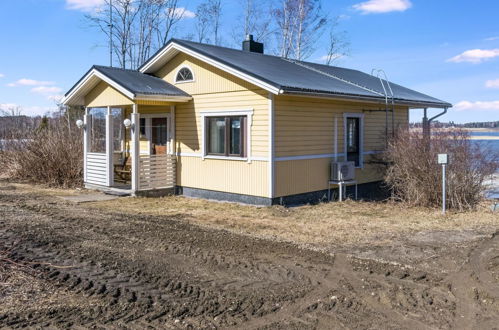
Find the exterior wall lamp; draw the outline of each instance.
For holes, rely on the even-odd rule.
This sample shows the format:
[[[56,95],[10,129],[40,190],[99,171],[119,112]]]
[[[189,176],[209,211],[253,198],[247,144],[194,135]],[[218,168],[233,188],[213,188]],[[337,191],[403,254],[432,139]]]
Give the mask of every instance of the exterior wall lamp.
[[[134,129],[135,125],[130,119],[125,119],[123,122],[124,125],[126,129]]]
[[[80,129],[84,129],[86,128],[86,124],[81,120],[77,120],[76,122],[76,126]]]

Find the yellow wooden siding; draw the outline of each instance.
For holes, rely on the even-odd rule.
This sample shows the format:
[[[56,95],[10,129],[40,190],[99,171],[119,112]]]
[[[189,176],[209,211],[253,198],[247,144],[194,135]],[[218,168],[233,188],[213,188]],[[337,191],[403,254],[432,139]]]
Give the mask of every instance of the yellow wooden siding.
[[[202,154],[202,121],[201,112],[206,111],[224,111],[253,109],[252,123],[251,128],[251,157],[267,157],[268,153],[267,149],[268,141],[268,104],[267,93],[262,91],[258,94],[252,91],[241,91],[239,92],[231,92],[216,94],[205,94],[196,96],[194,100],[188,103],[177,105],[175,114],[176,120],[176,130],[177,150],[181,152]]]
[[[261,161],[254,161],[250,163],[239,161],[233,161],[210,159],[203,160],[197,157],[178,157],[177,170],[177,185],[194,188],[248,195],[264,197],[268,197],[268,169],[267,162]]]
[[[322,154],[329,154],[334,152],[334,127],[335,117],[337,118],[338,138],[338,153],[343,152],[343,137],[344,113],[364,113],[364,151],[380,150],[384,148],[385,142],[385,111],[371,112],[362,110],[380,110],[385,106],[381,106],[365,103],[341,102],[323,99],[283,96],[277,96],[275,100],[275,153],[276,157]],[[395,113],[395,125],[408,124],[408,108],[398,107]],[[391,112],[389,118],[389,128],[391,132]]]
[[[162,67],[155,75],[183,90],[194,97],[190,102],[176,104],[175,115],[176,151],[182,155],[190,154],[191,156],[180,156],[177,169],[177,184],[186,187],[203,189],[264,197],[268,197],[268,163],[264,161],[251,161],[207,159],[201,159],[202,151],[203,133],[201,112],[213,111],[217,112],[222,111],[253,110],[251,130],[251,157],[267,158],[269,134],[268,129],[268,111],[269,107],[268,92],[225,72],[185,54],[179,54]],[[174,80],[178,70],[186,64],[193,72],[195,81],[176,84]]]
[[[275,180],[275,197],[278,197],[303,193],[323,190],[328,188],[331,158],[322,158],[318,159],[295,160],[289,161],[279,161],[275,163],[275,171],[276,175]],[[356,179],[359,184],[378,181],[382,180],[383,174],[379,165],[375,165],[365,164],[364,169],[356,169]],[[368,156],[364,156],[366,161],[373,156]]]
[[[258,87],[250,83],[236,77],[209,64],[203,62],[191,56],[182,53],[177,55],[173,58],[163,67],[155,73],[155,75],[183,90],[192,96],[200,94],[215,93],[220,93],[232,91],[258,90]],[[175,83],[175,76],[178,70],[184,66],[188,66],[192,70],[194,77],[194,82],[189,82]]]
[[[122,94],[105,82],[101,81],[98,85],[91,90],[85,97],[85,107],[103,107],[112,106],[129,105],[133,104],[133,101]]]
[[[342,154],[344,150],[344,113],[362,113],[364,117],[364,135],[363,146],[364,152],[375,151],[382,151],[385,147],[385,111],[365,111],[369,110],[384,110],[384,106],[365,103],[342,102],[330,100],[287,96],[277,96],[275,100],[275,154],[277,158],[307,155],[334,154],[334,126],[335,116],[337,120],[337,153]],[[277,197],[327,189],[332,157],[312,159],[275,161],[275,196]],[[368,164],[376,155],[364,155],[364,168],[356,170],[356,178],[359,184],[382,180],[382,171],[379,165]],[[395,114],[395,126],[408,125],[408,107],[397,107]],[[391,113],[389,113],[389,130],[391,133]],[[343,161],[343,156],[337,159]]]
[[[267,157],[268,153],[268,97],[268,92],[221,70],[185,54],[179,54],[154,74],[190,94],[194,98],[190,102],[176,104],[176,129],[177,151],[188,153],[201,153],[202,134],[201,117],[200,112],[209,110],[218,111],[243,110],[252,109],[253,113],[251,133],[251,157]],[[195,82],[190,82],[175,84],[175,75],[182,66],[188,66],[193,72]]]

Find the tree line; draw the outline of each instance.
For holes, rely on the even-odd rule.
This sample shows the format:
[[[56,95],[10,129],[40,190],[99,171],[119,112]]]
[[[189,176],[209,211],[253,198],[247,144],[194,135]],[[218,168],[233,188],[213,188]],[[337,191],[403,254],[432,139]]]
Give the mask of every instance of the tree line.
[[[203,0],[196,8],[195,13],[186,10],[182,0],[105,0],[104,5],[94,12],[85,16],[90,25],[111,40],[110,47],[117,66],[124,68],[136,69],[173,37],[199,42],[223,46],[239,45],[246,35],[252,34],[257,41],[264,42],[267,52],[286,58],[306,61],[316,50],[322,50],[324,63],[330,65],[337,59],[348,54],[349,44],[345,31],[338,30],[338,17],[332,17],[322,9],[322,0],[237,0],[238,13],[226,13],[227,0]],[[179,23],[188,16],[192,19],[192,28],[186,32],[178,31]],[[325,35],[327,42],[318,43],[319,39]],[[223,34],[222,26],[231,32]]]
[[[436,128],[454,128],[452,127],[459,128],[499,128],[499,121],[477,122],[461,123],[463,124],[456,123],[452,121],[448,122],[442,122],[436,121],[432,123],[432,126]],[[415,128],[419,128],[423,126],[421,122],[417,122],[415,123],[411,123],[410,126]]]

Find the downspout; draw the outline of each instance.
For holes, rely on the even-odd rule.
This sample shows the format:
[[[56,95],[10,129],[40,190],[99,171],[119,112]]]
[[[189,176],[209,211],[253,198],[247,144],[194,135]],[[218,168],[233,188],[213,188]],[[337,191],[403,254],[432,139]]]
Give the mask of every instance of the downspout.
[[[448,109],[449,108],[445,107],[443,112],[440,113],[429,119],[427,117],[427,108],[424,109],[423,126],[423,136],[425,137],[429,137],[431,134],[431,122],[443,115],[447,113]]]

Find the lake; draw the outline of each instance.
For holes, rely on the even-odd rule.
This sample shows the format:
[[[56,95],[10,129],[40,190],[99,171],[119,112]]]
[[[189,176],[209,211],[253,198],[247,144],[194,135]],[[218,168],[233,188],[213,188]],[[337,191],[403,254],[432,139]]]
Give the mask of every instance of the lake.
[[[487,139],[487,137],[499,137],[499,131],[492,132],[474,131],[470,131],[470,135],[477,138],[482,137],[484,139],[476,139],[472,140],[472,142],[489,150],[492,150],[499,153],[499,140]],[[495,198],[499,199],[499,170],[491,183],[491,187],[487,194],[488,198]]]

